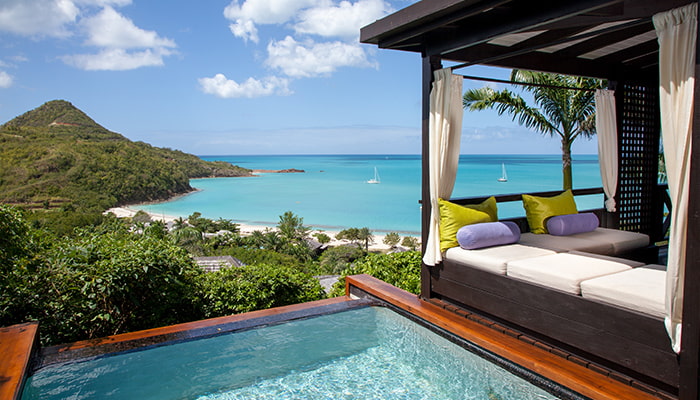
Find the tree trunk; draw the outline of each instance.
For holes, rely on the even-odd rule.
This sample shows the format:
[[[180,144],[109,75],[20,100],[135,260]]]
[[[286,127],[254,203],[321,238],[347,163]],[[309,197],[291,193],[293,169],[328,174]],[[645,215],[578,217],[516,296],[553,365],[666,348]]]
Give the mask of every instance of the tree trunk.
[[[562,166],[563,186],[563,190],[568,190],[573,188],[572,169],[571,148],[572,142],[567,139],[562,139]]]

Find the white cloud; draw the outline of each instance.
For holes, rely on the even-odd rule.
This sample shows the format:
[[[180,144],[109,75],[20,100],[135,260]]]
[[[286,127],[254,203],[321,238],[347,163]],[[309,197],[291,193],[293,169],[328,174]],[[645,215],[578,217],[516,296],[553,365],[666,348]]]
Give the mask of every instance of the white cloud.
[[[40,36],[65,37],[71,34],[69,25],[74,23],[79,15],[79,9],[71,0],[4,0],[0,5],[0,30],[24,36]]]
[[[237,0],[233,0],[224,10],[224,16],[233,22],[229,25],[230,30],[235,36],[258,43],[259,39],[256,24],[282,24],[290,20],[302,9],[322,2],[325,0],[245,0],[242,4]]]
[[[4,71],[0,71],[0,88],[8,88],[12,86],[13,82],[13,77]]]
[[[108,70],[112,71],[129,70],[145,67],[164,65],[164,57],[174,54],[173,48],[177,46],[173,40],[161,37],[155,32],[142,29],[138,27],[130,20],[109,6],[105,6],[99,13],[83,19],[81,23],[87,34],[86,44],[102,48],[95,54],[82,54],[68,55],[61,58],[68,64],[86,70]],[[110,0],[101,0],[104,4]]]
[[[257,29],[253,21],[249,20],[238,19],[233,23],[229,25],[229,28],[234,35],[234,36],[243,38],[246,41],[250,40],[255,43],[259,43],[259,38]]]
[[[101,7],[110,6],[125,6],[131,4],[133,0],[76,0],[73,2],[80,5],[91,6],[97,6]]]
[[[209,78],[201,78],[198,80],[203,91],[208,94],[212,94],[222,98],[238,98],[242,97],[251,98],[267,96],[275,94],[282,95],[287,95],[291,93],[288,88],[288,80],[283,78],[274,77],[270,77],[259,80],[252,78],[248,78],[245,82],[239,83],[233,80],[227,79],[224,74],[217,74],[213,77]]]
[[[84,70],[102,70],[115,71],[136,69],[141,67],[156,66],[160,66],[164,65],[163,57],[171,54],[170,51],[162,49],[146,49],[142,51],[129,52],[124,49],[105,49],[96,54],[82,54],[63,56],[62,60],[68,64]]]
[[[173,40],[162,37],[155,32],[139,28],[129,19],[119,13],[112,7],[129,5],[133,0],[1,0],[0,5],[0,31],[5,31],[24,36],[39,37],[43,36],[65,38],[81,34],[87,35],[84,44],[100,48],[96,54],[77,54],[60,57],[68,64],[87,70],[123,70],[164,64],[163,57],[173,54],[176,45]]]
[[[88,32],[89,37],[86,44],[102,47],[119,48],[123,49],[134,48],[144,48],[175,47],[175,43],[169,39],[159,37],[157,33],[153,31],[147,31],[137,27],[131,20],[120,14],[110,7],[105,7],[101,12],[91,17],[85,19],[83,22]]]
[[[269,55],[265,63],[270,67],[281,70],[287,75],[295,78],[306,77],[327,76],[338,68],[347,66],[360,67],[374,66],[367,58],[365,53],[359,44],[351,44],[337,41],[317,43],[309,40],[302,43],[297,42],[294,38],[287,36],[283,41],[272,41],[267,48]]]
[[[359,36],[360,28],[382,17],[392,11],[391,7],[383,0],[360,0],[355,3],[351,3],[348,1],[342,1],[337,6],[330,4],[323,6],[310,8],[302,11],[299,18],[300,20],[294,27],[295,31],[299,33],[319,35],[325,37],[341,37],[351,39],[357,39]]]

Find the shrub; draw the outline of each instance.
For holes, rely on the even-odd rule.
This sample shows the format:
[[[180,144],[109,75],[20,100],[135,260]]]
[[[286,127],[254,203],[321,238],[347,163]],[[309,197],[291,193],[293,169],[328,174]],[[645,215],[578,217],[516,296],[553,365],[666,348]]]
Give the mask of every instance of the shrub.
[[[356,260],[362,258],[366,254],[364,250],[355,245],[351,245],[347,246],[339,246],[331,247],[325,250],[319,259],[321,270],[324,274],[339,274],[344,270],[350,267],[350,264]]]
[[[206,274],[204,279],[202,297],[203,308],[205,317],[214,317],[304,302],[321,299],[325,297],[323,290],[318,281],[309,275],[297,271],[291,268],[268,264],[259,264],[240,267],[223,269],[217,272]]]
[[[19,295],[8,308],[0,323],[4,324],[38,320],[41,325],[41,339],[44,344],[53,344],[99,337],[182,322],[200,318],[200,312],[195,302],[199,276],[203,274],[185,251],[166,241],[143,235],[112,233],[102,235],[82,233],[79,237],[60,241],[34,264],[18,272],[16,282]]]
[[[339,296],[345,294],[345,281],[344,277],[349,275],[368,274],[383,281],[414,294],[418,294],[420,290],[420,282],[421,256],[419,252],[413,251],[388,254],[370,254],[350,268],[342,272],[343,277],[333,286],[330,296]]]
[[[27,255],[28,249],[30,243],[29,228],[20,211],[14,207],[0,204],[0,275],[6,274],[19,259]]]

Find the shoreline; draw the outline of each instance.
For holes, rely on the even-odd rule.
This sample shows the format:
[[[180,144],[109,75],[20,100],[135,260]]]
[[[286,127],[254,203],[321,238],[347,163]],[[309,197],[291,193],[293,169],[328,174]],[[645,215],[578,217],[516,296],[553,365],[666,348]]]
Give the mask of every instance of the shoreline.
[[[143,210],[132,209],[131,206],[137,206],[141,204],[133,204],[119,207],[113,207],[103,212],[103,214],[112,213],[118,218],[131,218],[139,211],[145,211],[153,220],[161,221],[165,223],[172,222],[182,217],[177,217],[160,213],[154,213]],[[328,246],[339,246],[351,243],[347,240],[339,240],[334,237],[343,229],[328,229],[316,226],[308,226],[310,229],[310,237],[313,238],[313,233],[324,233],[331,237],[331,242],[327,243]],[[254,231],[277,230],[276,226],[261,225],[244,223],[233,220],[232,221],[238,225],[239,231],[242,236],[249,236]],[[378,234],[373,232],[374,241],[369,247],[369,251],[386,251],[392,249],[383,243],[386,234]],[[407,236],[418,237],[420,246],[420,237],[414,234],[391,231],[397,233],[402,237]]]

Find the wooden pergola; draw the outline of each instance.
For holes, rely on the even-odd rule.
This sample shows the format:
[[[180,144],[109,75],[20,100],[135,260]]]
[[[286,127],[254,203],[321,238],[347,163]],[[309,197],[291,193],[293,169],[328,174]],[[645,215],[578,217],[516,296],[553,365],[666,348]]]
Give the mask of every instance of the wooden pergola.
[[[423,112],[423,170],[422,213],[423,239],[425,244],[430,215],[429,177],[427,173],[429,100],[434,71],[443,67],[443,60],[460,66],[483,65],[532,70],[605,79],[615,91],[618,116],[619,181],[616,197],[618,211],[607,216],[605,224],[610,227],[647,233],[655,240],[661,233],[663,208],[657,184],[660,129],[659,108],[659,48],[652,20],[653,14],[688,5],[689,0],[580,0],[535,2],[520,0],[423,0],[361,29],[361,42],[376,45],[380,48],[420,53],[422,58]],[[700,359],[700,151],[696,148],[700,142],[700,102],[694,101],[693,142],[686,258],[682,348],[678,358],[680,372],[678,394],[680,399],[699,399],[698,375]],[[432,298],[430,266],[423,265],[421,297]],[[695,99],[700,93],[696,80]],[[696,60],[696,77],[699,70]]]

